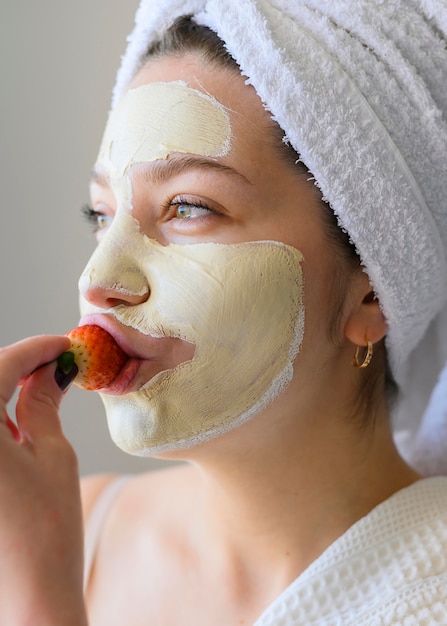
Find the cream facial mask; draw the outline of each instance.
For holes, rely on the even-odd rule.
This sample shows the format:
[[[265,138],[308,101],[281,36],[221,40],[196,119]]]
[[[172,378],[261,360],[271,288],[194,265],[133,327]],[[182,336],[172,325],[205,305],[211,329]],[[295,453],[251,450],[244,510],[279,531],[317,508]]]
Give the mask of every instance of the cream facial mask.
[[[150,83],[128,91],[116,109],[110,114],[98,157],[98,163],[112,163],[117,175],[123,176],[133,164],[163,159],[169,154],[175,152],[196,154],[211,157],[220,157],[226,155],[230,149],[231,129],[228,113],[223,105],[210,96],[188,87],[180,81],[169,83]]]
[[[304,313],[302,298],[301,252],[280,242],[265,241],[234,244],[199,243],[162,245],[142,232],[139,223],[132,215],[132,187],[129,169],[133,164],[167,158],[170,152],[190,153],[206,156],[222,156],[231,148],[231,128],[228,114],[224,107],[213,99],[181,83],[150,83],[128,92],[117,109],[111,114],[96,165],[108,175],[116,198],[117,208],[112,224],[96,249],[80,280],[81,293],[90,288],[107,289],[119,294],[151,294],[139,305],[121,305],[102,310],[81,298],[82,314],[102,312],[113,316],[122,324],[154,337],[175,337],[195,345],[194,358],[172,369],[161,372],[136,391],[123,396],[102,395],[112,438],[119,447],[132,454],[149,455],[198,444],[239,425],[268,405],[289,382],[293,373],[293,362],[302,342]],[[155,114],[164,122],[160,127],[153,123]]]
[[[114,220],[111,229],[94,254],[81,279],[81,289],[96,283],[112,287],[125,276],[128,292],[135,292],[140,286],[140,274],[144,274],[150,289],[150,298],[137,306],[120,305],[108,311],[121,323],[136,329],[146,335],[176,337],[193,343],[196,348],[192,360],[159,374],[138,391],[122,396],[102,395],[112,438],[119,447],[132,454],[149,455],[181,447],[191,447],[241,424],[272,401],[290,380],[293,372],[293,362],[302,340],[303,324],[301,253],[292,247],[276,242],[256,242],[237,244],[218,244],[210,243],[164,246],[142,234],[137,221],[126,212]],[[82,313],[99,312],[85,301],[82,306]],[[124,242],[127,251],[125,262],[117,252]]]

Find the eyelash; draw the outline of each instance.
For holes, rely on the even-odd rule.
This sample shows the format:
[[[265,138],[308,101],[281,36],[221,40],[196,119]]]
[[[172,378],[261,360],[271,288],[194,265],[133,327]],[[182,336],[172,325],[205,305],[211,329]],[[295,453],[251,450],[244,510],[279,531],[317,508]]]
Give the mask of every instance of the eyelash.
[[[101,230],[106,225],[105,223],[102,227],[98,221],[102,218],[105,220],[112,219],[105,214],[92,208],[90,205],[86,203],[81,208],[81,212],[86,221],[93,226],[93,232],[96,233]],[[204,209],[212,213],[216,213],[204,202],[200,200],[192,202],[179,196],[176,201],[171,201],[168,206],[168,209],[173,209],[182,206],[193,208],[195,207]],[[177,216],[174,216],[178,219],[186,219],[186,217],[181,218]]]
[[[174,208],[178,209],[179,206],[183,206],[193,208],[200,208],[210,212],[211,213],[216,213],[209,206],[205,201],[199,200],[191,201],[180,196],[175,199],[177,200],[169,202],[169,208]],[[177,219],[183,219],[176,215]]]
[[[107,221],[108,216],[101,212],[94,210],[89,204],[84,204],[81,208],[82,214],[86,221],[93,226],[93,232],[95,233],[102,229],[102,227],[99,223],[99,219],[103,218]]]

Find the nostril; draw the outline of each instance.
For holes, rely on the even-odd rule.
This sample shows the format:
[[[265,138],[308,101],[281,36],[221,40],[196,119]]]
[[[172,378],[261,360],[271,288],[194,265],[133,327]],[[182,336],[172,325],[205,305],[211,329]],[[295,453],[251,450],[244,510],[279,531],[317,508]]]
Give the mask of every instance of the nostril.
[[[107,307],[110,308],[116,307],[120,305],[125,304],[125,301],[115,298],[108,298],[106,301]]]
[[[105,280],[99,280],[94,270],[90,269],[84,272],[79,281],[79,290],[83,299],[95,306],[101,308],[111,308],[121,305],[134,306],[146,302],[150,295],[150,288],[144,276],[140,276],[139,285],[135,281],[135,273],[132,274],[132,281],[128,281],[130,286],[126,285],[125,281],[116,281],[107,283]]]
[[[150,293],[149,289],[144,290],[144,292],[138,293],[133,293],[128,291],[121,288],[113,287],[113,293],[106,298],[106,303],[108,307],[113,307],[121,305],[133,306],[144,303],[148,300]]]

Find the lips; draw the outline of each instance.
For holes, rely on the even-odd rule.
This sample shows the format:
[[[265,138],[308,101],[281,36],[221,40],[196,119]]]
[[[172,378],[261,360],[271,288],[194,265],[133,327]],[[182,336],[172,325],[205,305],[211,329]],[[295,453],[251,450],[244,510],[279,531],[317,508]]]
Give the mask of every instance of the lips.
[[[138,331],[124,327],[124,332],[122,327],[112,316],[104,314],[92,314],[84,316],[80,319],[79,325],[95,324],[103,328],[111,335],[124,352],[128,355],[129,359],[110,386],[99,389],[100,393],[111,395],[124,395],[137,391],[158,374],[173,368],[188,359],[181,359],[173,363],[166,363],[166,341],[170,341],[169,337],[161,339],[143,335]]]
[[[140,386],[137,381],[137,374],[141,371],[144,361],[131,358],[124,366],[111,385],[100,390],[100,393],[105,393],[111,395],[124,395],[137,390]]]
[[[116,321],[112,317],[102,314],[93,314],[84,316],[80,319],[79,326],[90,324],[94,324],[101,327],[109,333],[124,352],[128,355],[130,359],[143,359],[148,358],[147,355],[141,354],[141,350],[137,350],[126,337]]]

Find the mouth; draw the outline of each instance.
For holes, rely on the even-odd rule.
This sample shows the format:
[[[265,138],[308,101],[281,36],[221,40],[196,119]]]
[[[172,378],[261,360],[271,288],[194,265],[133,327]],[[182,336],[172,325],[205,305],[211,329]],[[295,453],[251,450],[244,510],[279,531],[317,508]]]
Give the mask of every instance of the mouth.
[[[144,360],[131,358],[124,366],[112,383],[106,387],[99,389],[98,392],[105,395],[122,396],[138,391],[144,386],[146,387],[149,382],[162,372],[172,371],[175,367],[167,367],[154,360],[146,359]]]
[[[136,392],[162,372],[171,370],[193,357],[194,348],[191,343],[192,353],[188,358],[176,359],[175,363],[168,363],[169,359],[166,355],[165,343],[169,338],[157,338],[145,335],[143,340],[140,332],[132,328],[125,327],[124,333],[122,327],[111,315],[99,314],[92,314],[81,317],[78,325],[94,324],[101,327],[109,333],[129,358],[125,364],[111,384],[98,390],[101,394],[120,396]],[[171,341],[183,341],[176,339],[171,339]]]

